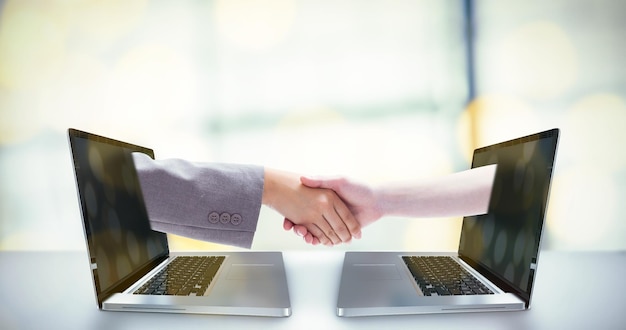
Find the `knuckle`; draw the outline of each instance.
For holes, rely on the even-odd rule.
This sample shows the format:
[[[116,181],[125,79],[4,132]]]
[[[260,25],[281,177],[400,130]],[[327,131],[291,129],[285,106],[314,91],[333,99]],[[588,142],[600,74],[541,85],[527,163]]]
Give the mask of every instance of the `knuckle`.
[[[316,200],[317,204],[322,207],[328,207],[331,203],[332,198],[329,194],[328,192],[324,192],[318,196]]]
[[[360,225],[359,223],[355,221],[355,222],[348,224],[350,232],[351,231],[356,231],[360,229]]]
[[[342,226],[336,229],[335,228],[335,232],[340,236],[346,236],[350,233],[349,232],[348,228]]]

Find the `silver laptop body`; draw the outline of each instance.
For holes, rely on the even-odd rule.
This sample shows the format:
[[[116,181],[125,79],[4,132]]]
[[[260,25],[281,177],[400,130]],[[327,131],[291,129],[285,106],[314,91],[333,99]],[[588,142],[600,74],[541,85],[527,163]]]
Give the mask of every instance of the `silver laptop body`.
[[[524,310],[530,307],[533,285],[537,269],[542,234],[559,134],[558,128],[477,149],[473,154],[472,168],[498,163],[488,214],[464,217],[458,252],[454,253],[378,252],[347,252],[344,259],[337,304],[337,316],[359,316],[469,312],[506,311]],[[413,256],[449,256],[490,290],[491,294],[460,293],[439,295],[435,293],[427,297],[422,289],[403,258]]]
[[[143,152],[154,158],[153,151],[147,148],[69,128],[68,133],[87,248],[97,303],[101,310],[183,313],[196,313],[283,317],[291,316],[291,306],[282,252],[236,252],[170,253],[166,234],[151,230],[134,166],[130,153]],[[211,262],[219,260],[214,267],[217,271],[202,292],[182,295],[166,290],[174,287],[171,267],[166,272],[161,271],[176,259],[187,260],[194,256],[203,256]],[[164,290],[155,294],[138,294],[139,290],[155,276],[165,278]]]

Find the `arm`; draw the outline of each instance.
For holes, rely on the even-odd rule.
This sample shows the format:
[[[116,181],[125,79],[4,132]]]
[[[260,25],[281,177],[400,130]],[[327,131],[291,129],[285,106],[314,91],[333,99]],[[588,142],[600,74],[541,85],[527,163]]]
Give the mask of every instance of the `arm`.
[[[489,165],[428,180],[410,183],[395,183],[372,187],[343,178],[316,179],[304,177],[300,178],[304,184],[310,187],[333,189],[344,201],[360,223],[362,227],[369,225],[384,216],[435,217],[446,217],[485,214],[488,210],[492,187],[496,169],[496,165]],[[304,237],[308,243],[313,243],[315,237],[302,228],[291,223],[286,219],[283,227],[288,230],[293,228],[295,232]]]
[[[447,217],[477,215],[487,213],[497,165],[489,165],[456,173],[425,181],[408,184],[401,183],[384,185],[375,189],[377,205],[382,215],[418,217]]]
[[[291,218],[309,232],[319,235],[321,242],[328,245],[350,240],[352,236],[359,234],[360,226],[343,203],[333,191],[305,187],[300,184],[299,176],[257,166],[210,163],[193,163],[176,159],[156,161],[141,153],[134,153],[133,156],[152,229],[197,239],[250,248],[256,228],[261,205],[264,204],[272,207],[282,214]]]
[[[176,159],[154,160],[142,153],[133,153],[134,162],[151,226],[155,230],[212,242],[250,248],[260,212],[264,173],[263,168],[258,166],[194,163]]]

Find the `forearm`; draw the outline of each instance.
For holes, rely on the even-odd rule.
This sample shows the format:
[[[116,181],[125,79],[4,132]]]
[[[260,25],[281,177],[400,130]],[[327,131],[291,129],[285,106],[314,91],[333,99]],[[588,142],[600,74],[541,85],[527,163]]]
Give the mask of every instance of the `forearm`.
[[[487,213],[496,169],[496,165],[490,165],[416,183],[389,184],[374,188],[374,193],[378,202],[378,207],[384,216],[433,217],[446,217],[475,215]]]
[[[210,163],[194,163],[177,159],[153,160],[143,154],[134,153],[133,157],[149,218],[153,229],[183,236],[249,248],[256,228],[260,209],[263,183],[263,168],[259,166]]]

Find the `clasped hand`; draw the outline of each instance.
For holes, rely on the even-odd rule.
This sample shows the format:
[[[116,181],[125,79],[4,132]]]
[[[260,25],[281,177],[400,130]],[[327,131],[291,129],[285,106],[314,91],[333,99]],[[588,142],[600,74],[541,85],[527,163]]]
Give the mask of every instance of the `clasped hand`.
[[[294,231],[304,237],[306,242],[317,245],[321,243],[327,246],[350,242],[354,238],[360,238],[362,225],[355,216],[355,211],[350,209],[335,191],[321,185],[316,185],[314,181],[307,187],[307,181],[301,181],[300,176],[292,173],[266,168],[262,203],[276,210],[285,217],[284,225],[285,229],[295,227]]]
[[[292,230],[310,244],[316,245],[321,244],[329,246],[349,242],[354,238],[359,239],[361,235],[361,228],[375,221],[381,217],[382,213],[377,206],[377,201],[372,190],[365,185],[355,183],[344,178],[331,178],[321,179],[309,177],[303,177],[292,173],[266,168],[263,196],[263,204],[276,210],[284,216],[283,226],[285,230]]]
[[[306,187],[324,191],[330,191],[335,194],[349,211],[348,221],[356,220],[359,230],[357,238],[361,238],[360,229],[374,222],[382,217],[383,213],[373,190],[366,185],[341,177],[318,178],[302,176],[299,181]],[[303,237],[306,243],[314,245],[325,244],[324,240],[314,232],[308,230],[308,227],[298,223],[291,218],[285,217],[283,224],[283,228],[288,231],[292,230],[298,235]]]

